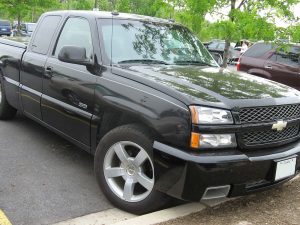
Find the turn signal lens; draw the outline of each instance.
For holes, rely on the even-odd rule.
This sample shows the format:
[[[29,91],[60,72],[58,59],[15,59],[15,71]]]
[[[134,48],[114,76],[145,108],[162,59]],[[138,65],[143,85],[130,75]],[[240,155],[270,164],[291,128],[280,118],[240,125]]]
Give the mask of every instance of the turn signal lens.
[[[199,148],[200,146],[200,135],[201,134],[197,133],[192,132],[191,135],[190,147],[193,148]]]

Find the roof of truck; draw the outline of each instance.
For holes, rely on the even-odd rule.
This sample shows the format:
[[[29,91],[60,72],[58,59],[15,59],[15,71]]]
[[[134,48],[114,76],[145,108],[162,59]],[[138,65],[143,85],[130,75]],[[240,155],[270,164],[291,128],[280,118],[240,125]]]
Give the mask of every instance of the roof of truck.
[[[103,11],[75,10],[62,10],[60,11],[53,11],[45,13],[45,15],[58,15],[56,14],[63,15],[67,15],[72,14],[70,15],[87,16],[93,16],[96,18],[110,18],[129,19],[135,20],[148,21],[162,23],[175,23],[174,20],[171,20],[147,16],[134,14],[125,13],[113,12]]]

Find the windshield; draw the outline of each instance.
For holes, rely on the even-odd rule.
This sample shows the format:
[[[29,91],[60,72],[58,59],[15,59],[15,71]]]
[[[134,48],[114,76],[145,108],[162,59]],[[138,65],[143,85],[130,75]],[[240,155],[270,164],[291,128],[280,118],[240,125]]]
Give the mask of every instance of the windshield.
[[[171,64],[196,64],[218,66],[214,60],[203,45],[200,42],[187,28],[179,25],[158,23],[141,21],[125,20],[113,20],[113,26],[107,22],[100,20],[105,50],[108,57],[111,60],[113,64],[124,63],[148,63]]]
[[[0,26],[10,26],[10,22],[8,21],[0,21]]]

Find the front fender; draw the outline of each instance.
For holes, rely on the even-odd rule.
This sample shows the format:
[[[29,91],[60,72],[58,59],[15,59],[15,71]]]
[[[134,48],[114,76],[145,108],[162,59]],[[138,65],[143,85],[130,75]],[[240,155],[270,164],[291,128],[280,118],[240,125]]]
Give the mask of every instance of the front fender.
[[[91,140],[96,144],[91,149],[95,149],[98,140],[110,130],[118,126],[131,123],[141,123],[151,130],[162,143],[167,143],[173,146],[186,147],[189,142],[189,137],[191,128],[190,113],[188,107],[181,102],[167,95],[147,86],[123,77],[111,74],[108,76],[101,76],[97,81],[95,89],[95,116],[92,125],[93,128],[92,135],[95,140]]]

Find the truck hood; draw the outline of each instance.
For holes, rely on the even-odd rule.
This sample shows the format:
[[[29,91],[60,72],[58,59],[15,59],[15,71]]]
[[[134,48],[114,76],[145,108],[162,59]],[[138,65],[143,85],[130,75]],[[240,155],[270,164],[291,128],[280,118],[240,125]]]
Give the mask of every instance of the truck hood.
[[[300,92],[285,85],[262,78],[244,73],[229,71],[231,70],[215,67],[203,67],[190,65],[188,66],[177,66],[137,65],[130,66],[122,66],[122,70],[126,70],[126,74],[130,74],[135,77],[133,79],[159,90],[160,91],[172,96],[188,105],[192,104],[213,105],[228,108],[238,107],[257,106],[300,103]]]

